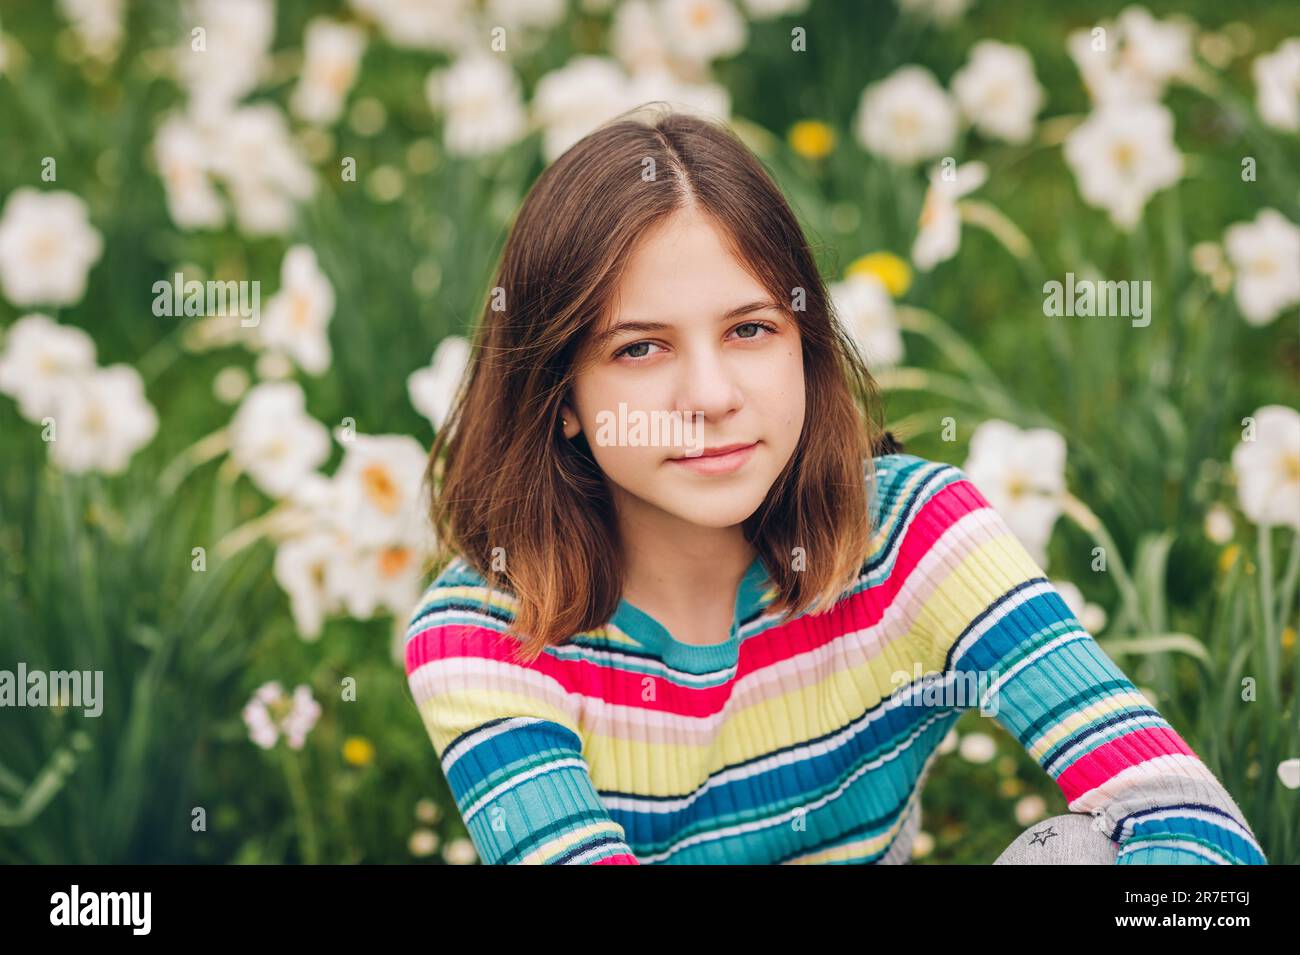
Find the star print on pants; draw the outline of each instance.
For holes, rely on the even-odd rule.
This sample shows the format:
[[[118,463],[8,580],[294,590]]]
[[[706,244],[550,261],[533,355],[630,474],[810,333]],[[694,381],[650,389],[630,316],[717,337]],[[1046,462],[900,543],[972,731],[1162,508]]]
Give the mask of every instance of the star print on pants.
[[[1055,832],[1054,826],[1049,826],[1047,829],[1034,832],[1030,845],[1039,844],[1046,845],[1048,839],[1059,834]]]

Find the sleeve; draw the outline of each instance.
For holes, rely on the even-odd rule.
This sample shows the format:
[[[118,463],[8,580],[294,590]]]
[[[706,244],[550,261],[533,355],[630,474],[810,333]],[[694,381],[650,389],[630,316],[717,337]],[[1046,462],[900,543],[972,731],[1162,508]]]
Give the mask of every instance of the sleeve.
[[[1086,631],[1005,522],[959,468],[930,463],[919,478],[905,533],[923,581],[916,603],[914,632],[944,686],[965,689],[944,699],[991,716],[1017,740],[1059,786],[1071,812],[1088,813],[1118,847],[1116,864],[1268,864],[1242,812],[1215,776]]]
[[[560,682],[556,659],[546,653],[530,666],[511,661],[512,638],[505,636],[499,617],[483,610],[481,588],[435,586],[425,593],[406,633],[405,662],[409,686],[464,823],[481,860],[487,864],[639,864],[625,840],[624,829],[609,816],[590,777],[578,729],[577,699]]]

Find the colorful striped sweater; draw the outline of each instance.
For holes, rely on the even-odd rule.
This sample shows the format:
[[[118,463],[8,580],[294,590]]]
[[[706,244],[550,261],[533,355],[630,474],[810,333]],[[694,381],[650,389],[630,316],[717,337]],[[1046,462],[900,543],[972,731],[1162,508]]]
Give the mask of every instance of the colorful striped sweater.
[[[404,652],[409,685],[471,840],[486,863],[635,864],[899,863],[908,861],[918,822],[920,792],[942,741],[963,712],[977,708],[1007,730],[1059,785],[1072,812],[1089,813],[1118,846],[1117,863],[1265,864],[1265,858],[1242,813],[1218,780],[1085,631],[998,514],[958,468],[903,454],[876,457],[870,496],[874,535],[858,579],[831,610],[781,621],[764,610],[776,594],[760,561],[753,564],[739,588],[729,641],[707,646],[680,643],[650,616],[624,600],[606,625],[548,649],[530,666],[512,662],[505,630],[512,617],[512,595],[493,590],[459,557],[425,591],[410,621]]]

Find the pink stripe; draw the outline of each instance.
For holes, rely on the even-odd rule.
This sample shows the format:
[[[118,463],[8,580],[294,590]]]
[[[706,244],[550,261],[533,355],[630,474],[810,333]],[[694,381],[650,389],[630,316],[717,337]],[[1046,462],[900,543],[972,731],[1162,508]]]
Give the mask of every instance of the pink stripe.
[[[1153,727],[1134,730],[1115,740],[1109,741],[1075,761],[1056,781],[1068,802],[1072,802],[1081,795],[1104,784],[1125,770],[1162,756],[1177,754],[1196,756],[1193,751],[1177,732],[1170,728]]]
[[[640,864],[634,856],[629,854],[620,854],[596,861],[593,865],[638,865]]]

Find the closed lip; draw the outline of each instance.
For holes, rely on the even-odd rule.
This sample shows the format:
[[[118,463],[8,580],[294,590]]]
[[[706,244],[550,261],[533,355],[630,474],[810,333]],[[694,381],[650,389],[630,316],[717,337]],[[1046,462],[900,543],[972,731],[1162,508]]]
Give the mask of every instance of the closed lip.
[[[750,442],[746,443],[738,443],[708,448],[698,455],[683,455],[671,459],[673,460],[697,460],[701,458],[722,456],[739,450],[743,450],[753,446],[758,442]]]

